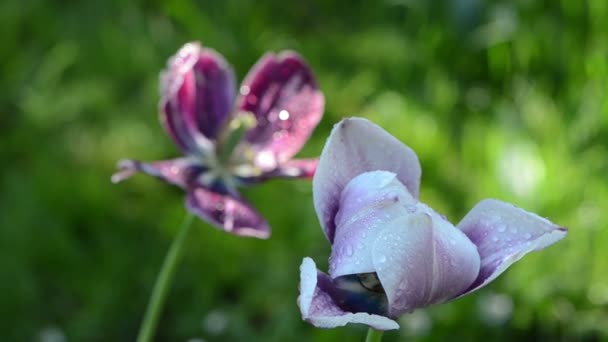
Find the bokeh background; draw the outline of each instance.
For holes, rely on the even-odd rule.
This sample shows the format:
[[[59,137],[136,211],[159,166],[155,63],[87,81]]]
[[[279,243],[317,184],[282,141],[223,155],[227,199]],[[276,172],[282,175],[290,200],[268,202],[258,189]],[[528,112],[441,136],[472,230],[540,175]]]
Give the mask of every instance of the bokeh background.
[[[597,341],[608,338],[608,95],[608,2],[601,0],[575,1],[388,0],[378,1],[149,1],[73,1],[11,0],[0,2],[0,157],[0,336],[2,341],[133,341],[157,271],[185,211],[181,191],[144,175],[115,186],[108,181],[118,159],[128,156],[151,161],[179,154],[157,121],[158,75],[169,57],[186,41],[199,40],[225,54],[241,80],[251,65],[267,50],[296,49],[310,62],[327,99],[326,115],[300,156],[318,156],[333,124],[345,116],[366,116],[418,151],[423,168],[421,199],[457,222],[479,199],[492,197],[510,201],[570,228],[568,238],[543,252],[529,255],[489,286],[466,298],[402,317],[400,330],[385,334],[384,341],[536,341]],[[311,185],[308,181],[275,181],[244,191],[275,228],[268,241],[234,237],[197,222],[162,316],[156,341],[362,341],[366,330],[361,325],[322,331],[302,322],[296,303],[300,261],[310,255],[325,270],[330,250],[313,211]]]

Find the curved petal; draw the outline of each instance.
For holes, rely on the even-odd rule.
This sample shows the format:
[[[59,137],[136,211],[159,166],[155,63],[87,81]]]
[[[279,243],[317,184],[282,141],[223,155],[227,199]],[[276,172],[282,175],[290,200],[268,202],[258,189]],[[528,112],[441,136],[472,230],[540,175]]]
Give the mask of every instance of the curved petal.
[[[118,183],[130,177],[137,172],[142,172],[161,179],[171,184],[173,184],[182,188],[186,188],[189,184],[193,183],[196,178],[204,169],[203,167],[191,158],[178,158],[176,159],[146,163],[135,160],[121,160],[118,164],[119,171],[110,177],[113,183]]]
[[[567,230],[554,224],[548,220],[537,215],[526,211],[508,203],[493,199],[487,199],[478,203],[462,220],[457,227],[464,232],[477,247],[481,258],[481,267],[478,277],[462,295],[472,292],[486,285],[497,277],[515,262],[528,253],[542,249],[560,240],[565,237]]]
[[[184,152],[199,153],[201,148],[208,149],[210,144],[217,136],[221,127],[231,113],[235,94],[235,87],[234,74],[230,66],[219,53],[212,49],[204,48],[198,42],[186,43],[169,61],[166,69],[160,76],[161,96],[160,105],[161,119],[167,131]]]
[[[415,213],[402,216],[393,222],[390,227],[382,231],[376,238],[373,251],[373,260],[378,278],[383,287],[389,302],[389,316],[394,317],[421,307],[444,302],[458,295],[473,282],[479,271],[479,256],[474,245],[465,235],[422,203]]]
[[[415,152],[378,126],[365,119],[359,118],[345,119],[335,125],[328,139],[322,152],[317,170],[313,179],[313,193],[315,209],[325,233],[330,242],[334,242],[335,226],[334,220],[339,208],[339,201],[342,191],[348,182],[359,174],[369,171],[380,170],[390,171],[396,174],[399,181],[404,184],[414,198],[418,198],[421,170],[419,162]]]
[[[253,113],[257,120],[257,125],[247,133],[246,140],[254,149],[257,154],[256,162],[258,166],[265,170],[274,168],[279,163],[289,160],[294,154],[298,152],[320,120],[324,110],[324,96],[318,88],[312,72],[306,63],[297,53],[286,51],[277,55],[273,54],[266,54],[256,63],[245,79],[240,89],[239,110]]]
[[[328,276],[317,270],[314,261],[309,258],[304,258],[300,270],[300,294],[297,300],[303,319],[320,328],[332,328],[345,325],[349,323],[358,323],[365,324],[377,330],[390,330],[399,328],[398,324],[394,321],[386,317],[378,315],[361,312],[352,313],[341,309],[336,303],[331,294],[334,290],[331,280]]]
[[[256,210],[243,200],[227,194],[220,194],[198,186],[187,193],[186,204],[188,210],[197,215],[204,220],[220,229],[237,235],[253,237],[264,239],[270,237],[270,229],[266,221]]]
[[[379,233],[388,227],[399,217],[407,214],[407,210],[415,210],[416,201],[399,181],[394,173],[383,171],[371,171],[359,175],[351,180],[342,191],[340,202],[340,207],[335,220],[337,226],[330,259],[330,266],[329,273],[333,279],[345,275],[375,272],[375,268],[372,258],[372,248]]]

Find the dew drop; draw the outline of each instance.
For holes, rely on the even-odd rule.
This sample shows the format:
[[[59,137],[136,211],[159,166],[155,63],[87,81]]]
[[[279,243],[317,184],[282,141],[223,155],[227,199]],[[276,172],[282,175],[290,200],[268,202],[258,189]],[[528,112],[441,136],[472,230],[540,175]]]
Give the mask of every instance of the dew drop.
[[[506,228],[506,226],[501,224],[501,226],[500,224],[497,228],[498,232],[505,232]]]
[[[348,257],[352,256],[354,252],[353,249],[351,245],[347,245],[345,248],[345,252]]]
[[[492,239],[493,242],[498,242],[499,240],[500,239],[496,236],[493,236]]]
[[[249,86],[244,85],[240,87],[240,91],[241,95],[245,96],[249,94],[250,90]]]
[[[533,236],[529,233],[526,233],[524,236],[525,239],[529,239]]]
[[[384,255],[380,256],[379,261],[381,263],[385,263],[386,261],[386,257],[387,256]]]
[[[279,119],[283,121],[288,120],[290,116],[290,113],[286,110],[281,110],[278,115]]]

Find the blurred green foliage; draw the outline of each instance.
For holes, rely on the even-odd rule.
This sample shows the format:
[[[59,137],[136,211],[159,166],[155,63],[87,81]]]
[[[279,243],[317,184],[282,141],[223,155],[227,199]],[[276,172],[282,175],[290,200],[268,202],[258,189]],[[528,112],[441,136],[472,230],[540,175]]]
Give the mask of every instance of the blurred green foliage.
[[[242,80],[249,67],[267,50],[296,49],[311,63],[328,101],[325,117],[301,155],[318,156],[332,125],[344,116],[364,116],[379,124],[417,151],[423,166],[422,200],[458,221],[478,200],[491,196],[515,203],[570,228],[568,238],[543,252],[529,255],[487,288],[455,302],[402,317],[402,330],[385,334],[385,341],[509,340],[592,341],[608,338],[608,195],[608,24],[608,4],[605,0],[484,2],[480,0],[424,1],[420,0],[350,1],[133,1],[113,0],[92,2],[12,0],[0,2],[0,89],[0,157],[0,335],[2,341],[133,341],[158,268],[184,212],[181,191],[143,175],[117,187],[108,181],[117,160],[128,156],[152,161],[179,154],[157,122],[158,74],[168,58],[186,41],[199,40],[225,54]],[[234,237],[198,221],[184,261],[179,269],[158,332],[157,341],[321,341],[364,340],[365,328],[357,326],[320,331],[301,321],[296,302],[301,258],[310,255],[326,270],[329,245],[322,234],[313,209],[310,182],[275,181],[245,191],[275,229],[268,241]]]

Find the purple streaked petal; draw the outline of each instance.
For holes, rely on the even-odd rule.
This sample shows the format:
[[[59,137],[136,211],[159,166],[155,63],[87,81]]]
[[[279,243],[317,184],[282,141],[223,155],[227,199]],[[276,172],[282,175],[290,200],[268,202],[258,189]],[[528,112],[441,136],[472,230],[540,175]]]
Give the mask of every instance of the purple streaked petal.
[[[135,160],[121,160],[118,164],[119,171],[111,176],[112,183],[118,183],[132,176],[137,172],[141,172],[161,179],[171,184],[184,188],[194,181],[197,175],[202,171],[202,167],[196,162],[190,158],[179,158],[170,160],[152,162],[146,163]]]
[[[208,223],[212,224],[218,228],[236,235],[254,237],[262,239],[267,239],[270,235],[270,229],[264,218],[249,204],[242,199],[226,194],[220,194],[201,187],[197,187],[189,190],[186,200],[186,205],[189,211],[197,215]]]
[[[209,144],[216,139],[220,129],[230,115],[235,95],[235,87],[234,74],[230,66],[219,53],[212,49],[202,47],[199,43],[194,42],[185,44],[168,62],[167,69],[161,73],[160,81],[161,85],[161,98],[160,102],[161,120],[164,124],[167,131],[185,152],[197,152],[203,146]]]
[[[376,236],[373,251],[373,260],[377,275],[383,287],[389,302],[389,316],[394,317],[421,307],[444,302],[461,293],[473,282],[479,271],[479,256],[475,246],[464,234],[425,205],[419,204],[417,212],[402,216],[392,222],[390,226],[383,230]]]
[[[338,306],[331,294],[334,290],[332,282],[328,276],[318,271],[313,260],[309,258],[304,258],[300,270],[300,294],[298,298],[298,303],[303,319],[320,328],[332,328],[345,325],[349,323],[358,323],[365,324],[377,330],[390,330],[399,328],[398,324],[389,318],[378,315],[361,312],[354,313],[345,311]]]
[[[389,171],[395,173],[399,181],[404,184],[414,198],[418,198],[421,169],[417,156],[413,150],[370,121],[360,118],[348,118],[335,125],[321,155],[318,167],[313,180],[313,187],[314,205],[320,222],[329,241],[333,243],[336,225],[334,220],[339,208],[339,201],[342,191],[351,179],[362,173],[377,170]]]
[[[508,203],[493,199],[487,199],[478,203],[462,220],[457,227],[463,231],[477,247],[481,258],[481,267],[478,277],[462,295],[472,292],[490,283],[510,266],[529,252],[540,250],[564,238],[567,232],[565,228],[556,225],[548,220],[537,215],[526,211]]]
[[[258,166],[266,170],[275,168],[279,164],[288,160],[299,151],[309,137],[321,118],[324,110],[324,96],[318,88],[314,76],[305,61],[296,53],[289,51],[284,51],[277,55],[270,53],[263,56],[254,66],[245,79],[240,89],[239,110],[253,113],[257,120],[257,125],[247,133],[246,140],[258,154],[255,161]]]
[[[399,217],[407,214],[409,210],[415,210],[416,201],[399,181],[394,173],[383,171],[370,171],[362,174],[352,179],[342,191],[339,210],[336,216],[336,231],[331,253],[329,273],[333,279],[344,275],[376,272],[372,257],[372,250],[377,236],[382,230],[392,227],[392,223]]]

